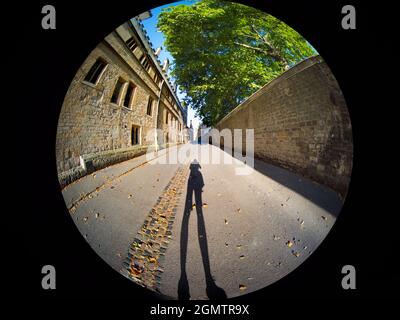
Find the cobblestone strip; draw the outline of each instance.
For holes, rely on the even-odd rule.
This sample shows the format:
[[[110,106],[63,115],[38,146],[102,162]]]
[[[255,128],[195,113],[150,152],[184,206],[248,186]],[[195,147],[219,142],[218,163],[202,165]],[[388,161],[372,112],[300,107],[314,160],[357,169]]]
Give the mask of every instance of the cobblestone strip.
[[[127,277],[142,286],[150,289],[159,292],[160,281],[163,270],[162,266],[167,248],[172,235],[172,229],[180,197],[186,186],[186,180],[190,166],[186,165],[179,168],[162,193],[148,215],[129,248],[127,258],[123,265],[122,273]]]

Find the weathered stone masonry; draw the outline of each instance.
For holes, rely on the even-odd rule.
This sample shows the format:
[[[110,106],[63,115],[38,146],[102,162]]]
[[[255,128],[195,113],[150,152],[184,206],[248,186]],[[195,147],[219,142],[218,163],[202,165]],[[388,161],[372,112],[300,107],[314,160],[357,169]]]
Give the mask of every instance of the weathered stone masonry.
[[[60,184],[64,186],[94,170],[100,169],[111,164],[126,160],[145,153],[148,148],[156,145],[160,148],[186,141],[186,110],[181,106],[174,89],[167,76],[166,69],[161,67],[157,57],[146,38],[139,20],[135,18],[119,27],[104,39],[89,55],[77,72],[66,94],[59,118],[56,142],[57,166]],[[100,60],[104,68],[91,83],[87,78]],[[156,137],[154,132],[155,128],[163,130],[161,135]],[[122,84],[118,95],[115,94],[118,83]]]
[[[225,128],[232,129],[236,128],[241,129],[254,128],[254,153],[256,158],[287,168],[335,190],[344,198],[350,179],[352,164],[352,133],[350,120],[345,101],[337,82],[327,65],[319,55],[301,62],[287,71],[281,76],[267,84],[235,109],[217,124],[216,128],[220,130]]]

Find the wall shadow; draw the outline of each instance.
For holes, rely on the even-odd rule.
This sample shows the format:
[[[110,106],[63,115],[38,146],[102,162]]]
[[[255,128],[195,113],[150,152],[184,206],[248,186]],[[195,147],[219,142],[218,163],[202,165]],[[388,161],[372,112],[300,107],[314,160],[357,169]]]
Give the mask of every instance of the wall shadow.
[[[288,188],[312,202],[316,205],[325,210],[337,218],[343,205],[343,200],[338,193],[331,189],[318,183],[313,181],[308,178],[284,168],[271,164],[256,158],[254,160],[254,170],[270,178],[276,182]],[[221,151],[226,151],[220,147]]]
[[[207,295],[210,300],[218,300],[227,298],[225,291],[216,285],[212,277],[209,258],[207,238],[202,207],[202,195],[204,184],[203,176],[200,171],[201,166],[196,159],[190,165],[190,174],[187,186],[187,192],[181,228],[180,249],[180,256],[181,274],[178,286],[178,296],[180,300],[190,300],[190,295],[189,284],[187,278],[186,269],[186,265],[188,241],[189,217],[192,210],[196,209],[197,217],[198,237],[202,258],[206,281],[206,291]],[[193,208],[193,193],[195,198],[195,208]]]
[[[265,162],[257,159],[254,159],[254,169],[260,173],[272,179],[282,185],[288,188],[307,199],[336,217],[338,216],[343,205],[343,203],[338,193],[329,188],[312,181],[305,177],[285,169]]]

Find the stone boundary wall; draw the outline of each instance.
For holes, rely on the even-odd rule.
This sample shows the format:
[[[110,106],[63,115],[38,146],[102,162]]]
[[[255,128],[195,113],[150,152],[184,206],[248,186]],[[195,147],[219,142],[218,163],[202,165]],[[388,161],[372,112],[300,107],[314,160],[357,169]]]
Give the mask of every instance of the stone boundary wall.
[[[58,174],[58,178],[61,188],[65,187],[69,184],[85,176],[94,172],[115,164],[132,159],[145,154],[150,149],[154,148],[154,146],[135,146],[130,148],[111,150],[97,153],[89,154],[82,156],[83,166],[82,164],[67,171]],[[173,146],[178,144],[174,143],[158,145],[159,150]]]
[[[305,60],[294,66],[279,77],[264,86],[221,120],[215,127],[220,130],[226,129],[254,129],[254,154],[256,158],[288,169],[309,178],[338,192],[344,198],[346,194],[351,174],[353,153],[352,134],[350,119],[345,101],[338,84],[329,68],[319,55]]]

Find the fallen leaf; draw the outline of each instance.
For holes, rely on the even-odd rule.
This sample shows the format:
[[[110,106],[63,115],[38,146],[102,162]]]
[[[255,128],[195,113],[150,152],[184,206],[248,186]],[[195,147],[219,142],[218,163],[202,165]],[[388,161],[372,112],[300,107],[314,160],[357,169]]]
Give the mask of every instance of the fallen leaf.
[[[88,219],[88,217],[84,217],[83,220],[85,223]]]
[[[203,207],[207,208],[205,207],[208,207],[208,205],[209,204],[205,203],[204,202]]]
[[[96,219],[99,217],[99,213],[96,213],[95,215]]]
[[[293,255],[296,255],[294,256],[299,257],[300,255],[300,253],[293,251],[292,250]]]
[[[243,255],[242,255],[238,258],[243,259],[246,257]]]
[[[288,241],[287,243],[286,241],[286,244],[289,248],[293,246],[293,242],[292,241]]]
[[[131,267],[130,269],[131,273],[135,274],[133,275],[138,275],[142,273],[144,271],[134,268],[136,267]]]
[[[242,284],[239,284],[239,289],[242,291],[246,290],[247,288],[248,287]]]
[[[133,197],[131,193],[128,197],[128,198],[132,198]]]
[[[228,220],[226,219],[224,219],[225,224],[227,225],[228,224]]]

